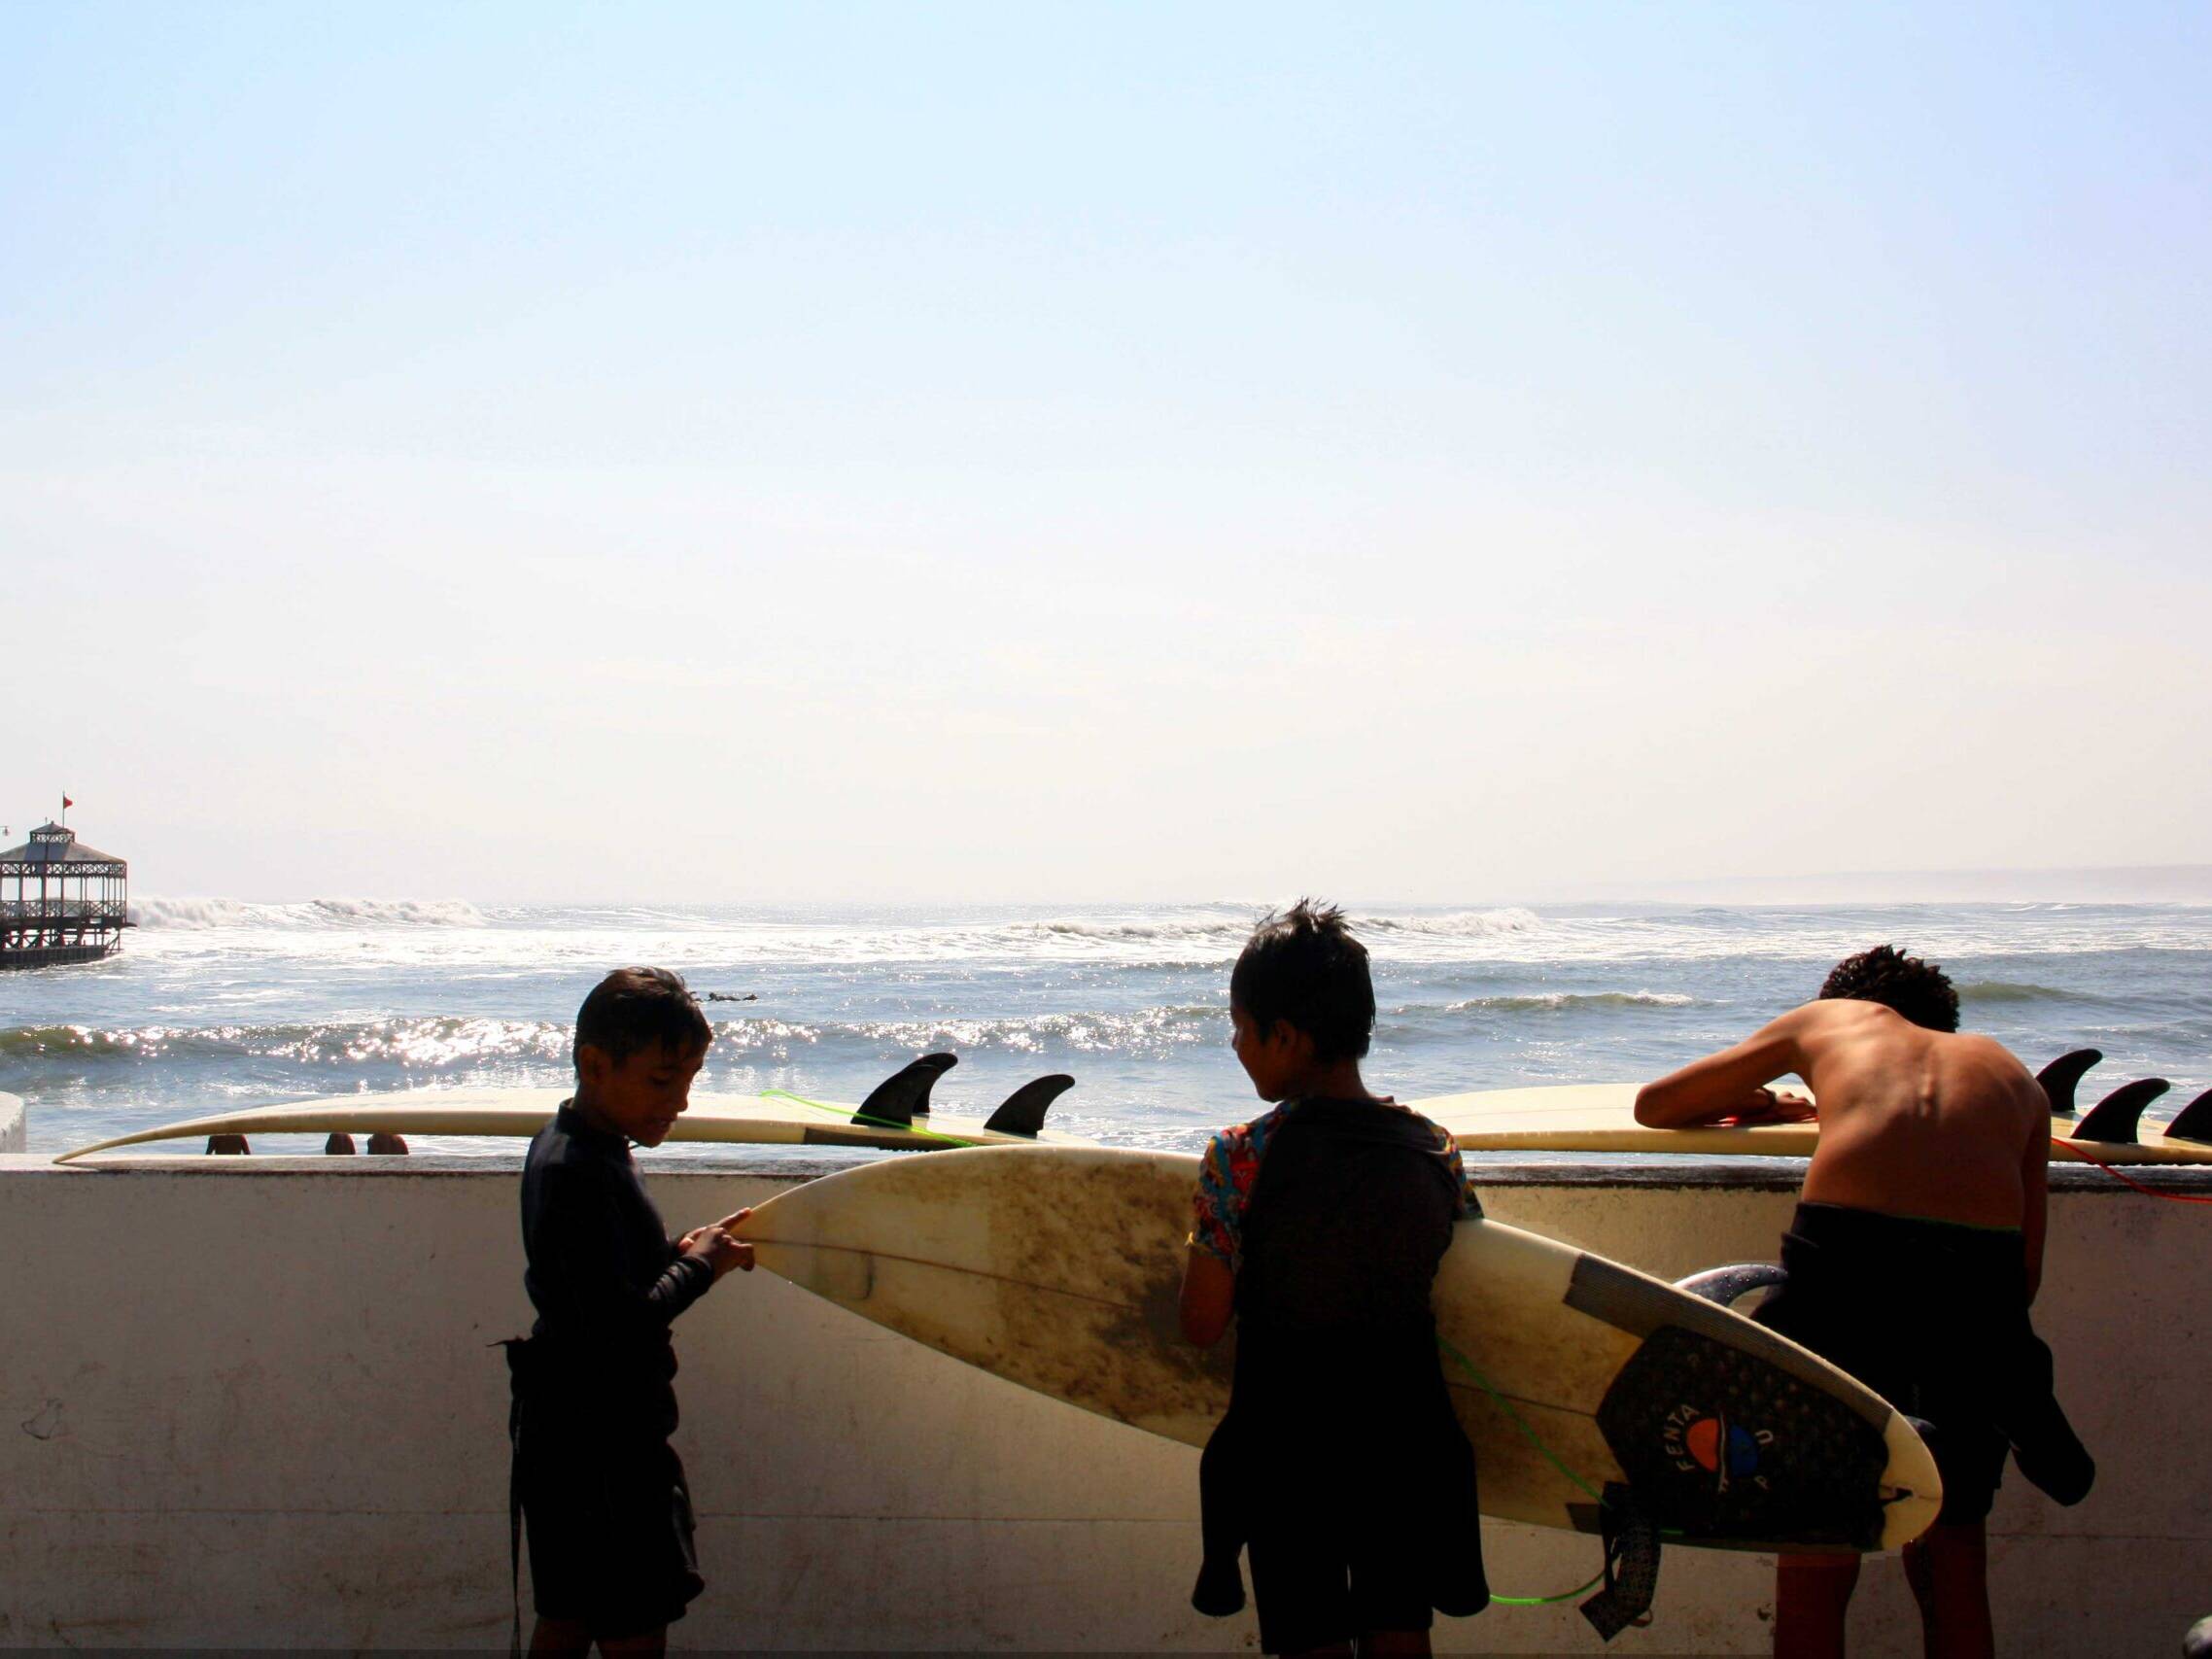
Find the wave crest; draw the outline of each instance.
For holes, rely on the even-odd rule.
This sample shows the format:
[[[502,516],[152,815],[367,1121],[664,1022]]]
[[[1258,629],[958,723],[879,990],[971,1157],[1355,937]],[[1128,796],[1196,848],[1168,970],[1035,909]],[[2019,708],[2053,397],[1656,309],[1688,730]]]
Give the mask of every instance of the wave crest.
[[[1566,1012],[1583,1009],[1602,1010],[1636,1008],[1677,1008],[1693,1006],[1697,999],[1687,994],[1642,991],[1640,992],[1550,993],[1503,995],[1467,999],[1446,1005],[1446,1012]]]
[[[1239,949],[1266,911],[1262,907],[1235,914],[1123,920],[1065,918],[1013,924],[1008,930],[1015,935],[1104,943],[1202,943]],[[1524,907],[1507,907],[1488,910],[1456,912],[1434,916],[1353,916],[1346,918],[1354,934],[1439,939],[1482,939],[1528,932],[1541,927],[1541,917]]]
[[[1961,1000],[1988,1003],[2059,1001],[2091,1001],[2097,1000],[2073,991],[2028,983],[1985,981],[1960,985],[1955,988]]]
[[[475,906],[464,900],[328,898],[286,904],[256,903],[228,898],[173,898],[150,896],[130,900],[130,919],[140,927],[182,930],[231,928],[319,929],[420,926],[479,927],[487,920]]]

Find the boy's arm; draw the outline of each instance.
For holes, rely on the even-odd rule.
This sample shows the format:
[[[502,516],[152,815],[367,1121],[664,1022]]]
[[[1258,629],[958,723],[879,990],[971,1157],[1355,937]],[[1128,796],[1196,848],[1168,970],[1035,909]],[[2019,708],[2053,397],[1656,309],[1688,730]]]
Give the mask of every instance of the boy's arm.
[[[571,1166],[547,1171],[546,1199],[532,1240],[533,1264],[582,1330],[616,1341],[660,1333],[713,1285],[715,1265],[702,1254],[688,1251],[668,1262],[648,1287],[640,1292],[622,1271],[622,1227],[616,1193],[605,1181]]]
[[[1233,1312],[1235,1279],[1231,1267],[1204,1246],[1193,1242],[1187,1255],[1179,1300],[1180,1325],[1186,1339],[1201,1347],[1212,1347],[1226,1332]]]
[[[2048,1166],[2050,1141],[2040,1113],[2021,1168],[2023,1196],[2022,1225],[2026,1299],[2031,1305],[2039,1292],[2047,1229]]]
[[[1767,1121],[1810,1118],[1811,1109],[1783,1106],[1764,1086],[1777,1078],[1805,1068],[1800,1040],[1808,1010],[1801,1008],[1779,1018],[1743,1042],[1693,1062],[1639,1089],[1634,1109],[1637,1122],[1649,1127],[1675,1127],[1705,1123],[1732,1116]]]
[[[1199,1178],[1192,1195],[1193,1222],[1179,1297],[1179,1318],[1184,1336],[1196,1345],[1210,1347],[1225,1333],[1233,1313],[1235,1238],[1241,1224],[1242,1195],[1235,1179],[1233,1131],[1215,1136],[1200,1158]]]

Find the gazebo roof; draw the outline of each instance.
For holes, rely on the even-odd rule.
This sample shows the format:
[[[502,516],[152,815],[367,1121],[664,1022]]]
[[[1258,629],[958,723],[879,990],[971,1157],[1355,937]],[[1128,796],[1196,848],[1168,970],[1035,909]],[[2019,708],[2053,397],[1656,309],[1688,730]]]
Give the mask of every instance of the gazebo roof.
[[[0,862],[31,862],[49,864],[102,864],[124,866],[125,860],[77,842],[73,832],[56,823],[50,822],[33,829],[30,841],[17,847],[0,851]]]

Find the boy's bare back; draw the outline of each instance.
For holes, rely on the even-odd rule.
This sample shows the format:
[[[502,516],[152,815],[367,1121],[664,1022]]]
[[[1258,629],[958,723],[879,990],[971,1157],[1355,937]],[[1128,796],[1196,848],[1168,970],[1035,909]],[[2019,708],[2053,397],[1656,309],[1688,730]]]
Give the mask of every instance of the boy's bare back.
[[[1879,1003],[1832,997],[1796,1008],[1737,1046],[1693,1063],[1641,1091],[1639,1121],[1659,1126],[1678,1126],[1737,1115],[1752,1120],[1776,1115],[1760,1089],[1768,1082],[1794,1072],[1812,1086],[1822,1132],[1803,1189],[1810,1201],[1977,1226],[2040,1229],[2050,1106],[2039,1085],[2010,1053],[1989,1038],[1927,1030]]]
[[[1813,1089],[1822,1132],[1803,1189],[1805,1199],[1980,1226],[2017,1227],[2027,1223],[2031,1193],[2039,1210],[2047,1153],[2050,1105],[2039,1084],[2006,1049],[1987,1037],[1928,1031],[1878,1003],[1831,1000],[1810,1004],[1785,1017],[1803,1060],[1795,1069]]]

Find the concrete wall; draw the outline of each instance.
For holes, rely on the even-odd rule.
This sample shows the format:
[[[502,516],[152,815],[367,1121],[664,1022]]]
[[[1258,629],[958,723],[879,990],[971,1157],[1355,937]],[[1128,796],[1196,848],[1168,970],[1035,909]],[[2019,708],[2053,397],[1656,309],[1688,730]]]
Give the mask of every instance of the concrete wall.
[[[507,1633],[503,1364],[492,1341],[526,1329],[511,1160],[190,1158],[71,1170],[16,1156],[0,1169],[0,1645],[499,1646]],[[1251,1619],[1200,1620],[1185,1602],[1196,1555],[1194,1454],[1022,1391],[897,1337],[764,1274],[727,1280],[678,1326],[683,1452],[698,1500],[708,1593],[674,1633],[677,1647],[735,1649],[1228,1650],[1253,1646]],[[2058,1349],[2063,1393],[2104,1468],[2097,1493],[2078,1510],[2056,1510],[2012,1477],[1993,1520],[2000,1647],[2009,1654],[2162,1653],[2212,1602],[2195,1363],[2207,1338],[2204,1209],[2136,1197],[2100,1177],[2057,1193],[2043,1326]],[[1555,1173],[1487,1190],[1491,1213],[1672,1276],[1729,1260],[1769,1259],[1790,1204],[1786,1174],[1720,1192],[1678,1170],[1642,1179]],[[1622,1653],[1764,1653],[1772,1606],[1766,1561],[1686,1550],[1668,1553],[1654,1624],[1613,1644]],[[1493,1581],[1503,1592],[1561,1591],[1596,1570],[1592,1540],[1502,1526],[1488,1537]],[[1438,1627],[1439,1648],[1518,1653],[1600,1650],[1571,1608],[1504,1609]],[[760,1200],[794,1177],[731,1164],[653,1174],[654,1196],[677,1227]],[[1918,1651],[1918,1629],[1893,1561],[1870,1563],[1853,1624],[1859,1651]]]

